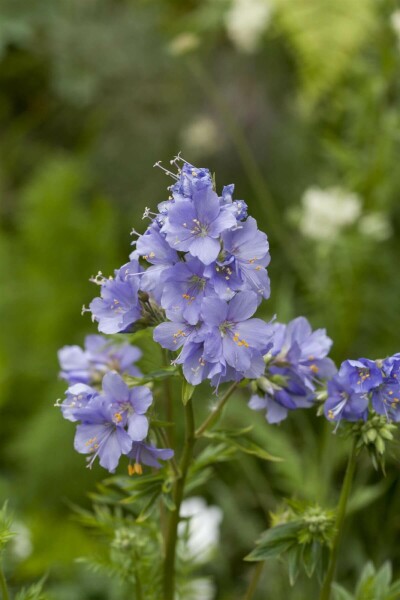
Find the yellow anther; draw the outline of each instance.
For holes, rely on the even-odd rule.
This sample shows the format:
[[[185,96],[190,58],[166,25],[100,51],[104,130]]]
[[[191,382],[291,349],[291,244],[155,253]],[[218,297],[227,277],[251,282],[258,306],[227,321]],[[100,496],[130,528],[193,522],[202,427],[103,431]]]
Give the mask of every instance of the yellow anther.
[[[114,415],[114,420],[116,423],[120,423],[123,419],[123,418],[120,412],[116,412]]]
[[[311,365],[310,366],[310,370],[314,373],[318,373],[319,371],[319,369],[317,365],[313,364]]]
[[[328,418],[330,419],[334,419],[334,414],[332,410],[329,410],[328,413]]]

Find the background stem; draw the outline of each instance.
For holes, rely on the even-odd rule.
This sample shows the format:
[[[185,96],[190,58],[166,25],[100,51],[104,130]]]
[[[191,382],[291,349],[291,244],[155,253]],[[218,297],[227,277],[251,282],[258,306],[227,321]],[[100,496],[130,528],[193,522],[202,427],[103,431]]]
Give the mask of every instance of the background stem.
[[[176,480],[173,495],[175,510],[170,512],[167,528],[165,552],[164,571],[164,595],[163,600],[174,600],[175,592],[175,560],[178,529],[180,514],[180,509],[183,497],[186,477],[192,458],[195,441],[195,427],[192,400],[190,398],[185,407],[185,439],[184,446],[180,463],[180,473]]]
[[[10,600],[10,598],[8,590],[6,581],[2,567],[0,565],[0,586],[1,596],[2,600]]]
[[[335,527],[336,531],[332,546],[328,568],[321,590],[320,596],[320,600],[330,600],[331,594],[331,587],[335,573],[339,546],[342,534],[343,527],[348,499],[350,492],[356,465],[356,446],[357,440],[354,439],[351,451],[349,457],[338,505]]]
[[[253,571],[253,574],[248,588],[246,594],[244,598],[244,600],[252,600],[254,594],[256,590],[259,580],[260,580],[265,563],[261,560],[256,566]]]
[[[226,403],[239,384],[240,383],[236,382],[229,387],[229,388],[219,401],[215,407],[210,413],[209,415],[202,424],[195,432],[196,437],[201,437],[205,431],[213,426],[217,422]]]

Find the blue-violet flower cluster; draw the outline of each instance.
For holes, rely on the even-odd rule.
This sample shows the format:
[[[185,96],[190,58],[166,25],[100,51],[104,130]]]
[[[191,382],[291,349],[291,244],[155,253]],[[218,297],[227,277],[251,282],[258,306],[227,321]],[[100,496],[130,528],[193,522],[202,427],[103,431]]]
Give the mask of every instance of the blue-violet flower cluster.
[[[121,455],[125,455],[131,460],[128,469],[130,474],[142,472],[142,464],[158,468],[162,465],[158,461],[172,458],[173,450],[156,448],[146,439],[149,431],[149,422],[146,413],[152,403],[153,398],[150,389],[145,386],[128,387],[121,375],[139,377],[141,373],[134,363],[141,357],[141,351],[128,343],[111,343],[101,335],[92,335],[86,337],[84,350],[78,346],[67,346],[58,351],[61,370],[60,376],[70,384],[64,400],[60,405],[64,418],[73,422],[79,422],[76,432],[74,446],[79,453],[88,454],[88,466],[92,466],[95,459],[99,458],[100,465],[112,472],[116,469]]]
[[[266,417],[269,423],[278,423],[287,417],[288,411],[312,406],[316,399],[316,393],[322,382],[335,374],[336,368],[331,359],[327,357],[332,342],[323,329],[313,331],[307,320],[303,316],[293,320],[287,325],[277,323],[273,325],[272,347],[265,357],[265,371],[262,377],[258,378],[253,384],[254,393],[250,400],[249,405],[252,409],[266,411]]]
[[[244,200],[233,200],[234,185],[224,186],[221,196],[216,193],[209,169],[197,168],[177,157],[173,162],[178,173],[167,172],[175,181],[170,188],[170,197],[158,205],[158,212],[153,213],[147,208],[145,214],[151,221],[145,232],[137,238],[129,263],[117,270],[113,278],[107,279],[100,275],[94,281],[100,285],[100,296],[91,302],[89,309],[101,332],[106,333],[130,332],[140,325],[155,325],[154,338],[163,348],[179,352],[174,363],[181,364],[185,378],[194,386],[208,377],[215,386],[224,381],[260,376],[264,369],[263,355],[269,350],[272,330],[269,324],[253,317],[262,298],[268,298],[271,293],[267,269],[270,259],[267,235],[258,230],[256,221],[247,215],[247,207]]]
[[[343,419],[349,421],[355,421],[367,418],[369,409],[372,408],[377,414],[386,416],[389,421],[400,421],[400,354],[396,354],[388,358],[374,361],[363,358],[356,360],[347,360],[342,363],[336,376],[328,382],[327,391],[328,396],[324,406],[325,416],[331,421],[339,422]]]

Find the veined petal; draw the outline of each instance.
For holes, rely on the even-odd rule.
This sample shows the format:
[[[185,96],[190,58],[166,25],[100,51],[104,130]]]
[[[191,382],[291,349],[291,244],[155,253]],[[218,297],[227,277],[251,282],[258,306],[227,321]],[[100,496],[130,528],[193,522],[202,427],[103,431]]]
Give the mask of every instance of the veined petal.
[[[128,422],[128,433],[132,441],[142,441],[147,436],[149,427],[148,419],[144,415],[140,414],[133,413],[133,414],[128,415],[127,424]]]

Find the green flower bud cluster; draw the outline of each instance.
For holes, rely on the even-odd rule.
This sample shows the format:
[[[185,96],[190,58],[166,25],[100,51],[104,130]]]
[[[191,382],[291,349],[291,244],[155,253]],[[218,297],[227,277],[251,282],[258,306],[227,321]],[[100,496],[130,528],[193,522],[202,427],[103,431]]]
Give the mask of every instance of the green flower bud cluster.
[[[379,466],[384,471],[384,457],[386,449],[386,444],[394,439],[393,433],[397,428],[395,424],[389,421],[385,416],[372,413],[367,421],[359,421],[351,426],[351,433],[357,437],[357,450],[360,451],[365,447],[368,451],[375,469],[379,470]]]

